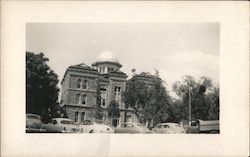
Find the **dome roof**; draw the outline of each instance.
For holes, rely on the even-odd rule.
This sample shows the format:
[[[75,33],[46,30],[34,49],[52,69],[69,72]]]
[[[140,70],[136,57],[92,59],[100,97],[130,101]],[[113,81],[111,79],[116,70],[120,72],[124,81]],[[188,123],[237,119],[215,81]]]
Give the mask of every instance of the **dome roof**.
[[[107,61],[112,62],[119,63],[119,61],[114,52],[108,50],[106,51],[105,51],[101,53],[96,61],[97,62],[103,62]]]

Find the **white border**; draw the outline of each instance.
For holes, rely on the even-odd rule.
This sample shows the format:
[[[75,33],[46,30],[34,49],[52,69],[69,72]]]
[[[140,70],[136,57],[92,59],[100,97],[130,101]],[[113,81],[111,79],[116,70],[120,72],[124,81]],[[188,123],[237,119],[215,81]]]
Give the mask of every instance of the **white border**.
[[[1,70],[2,74],[1,79],[1,144],[2,156],[247,156],[249,145],[249,56],[249,2],[211,2],[189,2],[185,1],[171,2],[165,2],[161,1],[155,2],[146,1],[142,2],[122,1],[121,2],[113,1],[108,2],[102,1],[86,2],[74,1],[2,1],[1,27],[2,31],[1,42]],[[25,118],[25,28],[25,23],[32,23],[87,23],[91,22],[134,23],[142,22],[149,23],[168,23],[219,22],[221,27],[220,36],[220,88],[221,114],[221,134],[217,135],[100,135],[40,134],[24,134]]]

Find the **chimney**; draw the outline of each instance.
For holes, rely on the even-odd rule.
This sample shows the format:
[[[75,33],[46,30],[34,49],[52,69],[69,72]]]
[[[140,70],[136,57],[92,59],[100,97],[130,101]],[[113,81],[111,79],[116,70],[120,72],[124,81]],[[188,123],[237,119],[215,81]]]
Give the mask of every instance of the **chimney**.
[[[132,72],[132,77],[135,76],[135,71],[136,71],[133,67]]]

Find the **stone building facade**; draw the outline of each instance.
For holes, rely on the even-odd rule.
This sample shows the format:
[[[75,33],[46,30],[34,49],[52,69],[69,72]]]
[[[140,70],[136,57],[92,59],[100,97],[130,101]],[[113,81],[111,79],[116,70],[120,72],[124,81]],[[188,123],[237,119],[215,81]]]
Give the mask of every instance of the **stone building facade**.
[[[127,75],[119,70],[122,66],[119,62],[114,53],[109,51],[104,51],[106,52],[101,53],[98,59],[90,66],[83,63],[81,64],[75,65],[68,67],[65,73],[61,83],[61,101],[60,105],[64,108],[67,113],[68,117],[78,123],[80,123],[88,119],[95,119],[95,112],[97,97],[97,87],[99,87],[101,95],[101,106],[104,110],[102,120],[108,123],[112,123],[108,116],[107,110],[106,110],[111,101],[115,100],[119,105],[120,113],[120,117],[116,123],[118,125],[125,121],[125,111],[126,111],[128,119],[127,121],[139,122],[131,109],[126,109],[121,97],[123,92],[126,87],[126,83]]]

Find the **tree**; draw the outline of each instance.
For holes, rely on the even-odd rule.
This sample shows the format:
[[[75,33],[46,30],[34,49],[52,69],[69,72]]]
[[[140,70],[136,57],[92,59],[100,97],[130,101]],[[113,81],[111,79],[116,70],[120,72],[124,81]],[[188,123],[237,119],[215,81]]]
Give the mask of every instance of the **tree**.
[[[141,123],[151,122],[153,120],[155,124],[161,122],[165,122],[168,120],[169,114],[168,116],[169,109],[168,107],[171,101],[171,97],[168,94],[163,81],[159,78],[159,74],[157,71],[156,74],[151,76],[151,84],[148,84],[142,80],[134,79],[132,79],[127,82],[126,89],[123,93],[123,98],[127,108],[128,107],[129,107],[133,109],[135,114],[140,120]]]
[[[111,101],[107,108],[109,118],[119,118],[120,116],[119,104],[115,101]]]
[[[49,111],[49,110],[53,111],[55,107],[58,102],[58,97],[59,89],[57,86],[59,80],[57,74],[55,74],[53,70],[51,70],[47,63],[49,59],[45,57],[43,53],[37,54],[35,54],[31,52],[26,52],[26,113],[32,113],[36,114],[41,115],[43,121],[48,121],[46,114],[47,115]]]
[[[182,101],[180,100],[176,100],[176,101],[171,103],[169,106],[169,116],[168,121],[171,122],[175,122],[177,123],[182,121],[183,117],[185,117],[184,112],[185,114],[184,109],[182,103]]]
[[[119,118],[120,118],[120,113],[119,104],[115,101],[111,101],[107,108],[108,116],[110,118],[111,118],[113,126],[117,126],[117,121],[115,124],[113,120],[115,120]]]
[[[132,79],[127,82],[125,91],[122,94],[123,102],[125,103],[125,107],[127,108],[129,107],[133,109],[136,116],[140,119],[141,119],[143,115],[142,116],[142,111],[145,106],[146,102],[149,100],[148,93],[148,89],[146,83],[137,79]]]
[[[187,120],[188,120],[189,99],[189,91],[190,89],[192,111],[191,109],[192,120],[193,119],[201,119],[206,120],[210,119],[209,114],[209,110],[211,110],[212,106],[211,101],[209,101],[207,92],[208,93],[213,93],[213,87],[212,80],[209,78],[204,76],[200,78],[198,82],[191,76],[184,76],[182,84],[181,82],[177,82],[173,85],[173,89],[177,95],[181,98],[181,105],[184,110],[179,110],[182,119]]]
[[[153,125],[160,123],[167,122],[169,117],[169,105],[170,105],[172,100],[167,91],[164,85],[164,82],[160,79],[158,75],[155,75],[153,80],[153,84],[152,87],[149,88],[148,93],[148,101],[147,101],[143,110],[143,114],[145,118],[145,122],[146,121],[150,122],[152,119],[154,123]]]
[[[218,87],[214,87],[213,90],[213,92],[212,92],[208,94],[207,94],[206,98],[210,105],[209,113],[208,118],[210,120],[219,120],[219,110],[220,112],[219,107],[220,107],[219,104],[219,89]]]

